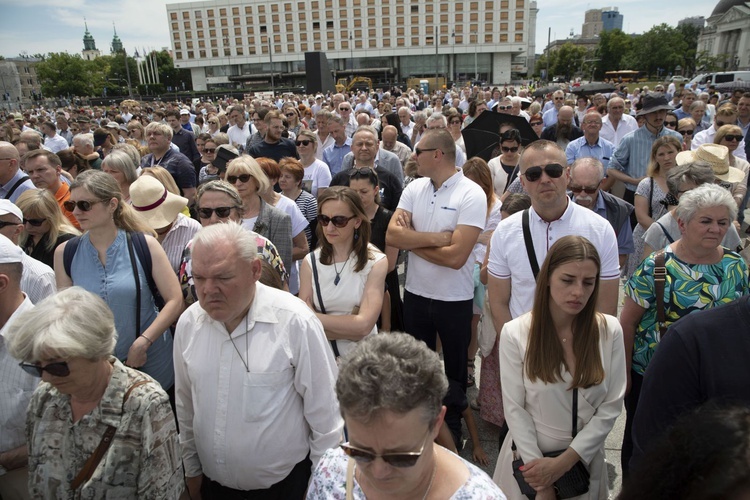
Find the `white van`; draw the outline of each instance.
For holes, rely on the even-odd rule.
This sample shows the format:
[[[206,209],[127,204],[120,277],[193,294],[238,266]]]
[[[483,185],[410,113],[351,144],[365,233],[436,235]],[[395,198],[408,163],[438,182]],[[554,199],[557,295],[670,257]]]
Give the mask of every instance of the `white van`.
[[[707,74],[701,74],[692,79],[686,86],[686,88],[699,89],[703,90],[709,87],[709,86],[724,83],[729,83],[737,81],[750,81],[750,71],[732,71],[728,72],[722,72]]]

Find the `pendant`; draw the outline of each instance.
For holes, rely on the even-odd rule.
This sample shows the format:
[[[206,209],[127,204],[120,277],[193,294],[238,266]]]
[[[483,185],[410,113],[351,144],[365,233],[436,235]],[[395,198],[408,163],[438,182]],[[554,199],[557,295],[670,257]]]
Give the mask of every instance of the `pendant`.
[[[338,285],[340,281],[340,277],[339,274],[336,274],[336,276],[334,280],[334,285],[336,286]]]

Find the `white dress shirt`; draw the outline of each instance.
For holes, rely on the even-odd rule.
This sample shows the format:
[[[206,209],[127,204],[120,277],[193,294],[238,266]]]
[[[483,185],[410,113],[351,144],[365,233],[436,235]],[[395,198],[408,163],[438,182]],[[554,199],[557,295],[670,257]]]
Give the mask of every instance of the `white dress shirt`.
[[[630,115],[624,114],[618,124],[617,130],[615,130],[608,116],[602,117],[602,127],[599,135],[616,146],[618,146],[622,138],[629,133],[638,129],[637,120]]]
[[[713,143],[717,131],[713,123],[709,128],[696,134],[691,142],[691,150],[696,151],[701,144],[709,144]],[[745,143],[743,139],[732,154],[737,158],[746,160],[745,147]]]
[[[176,402],[186,476],[195,477],[202,473],[226,487],[242,490],[267,488],[287,477],[293,467],[309,454],[314,469],[323,453],[341,442],[343,424],[334,390],[337,368],[321,323],[304,303],[290,294],[256,283],[255,297],[245,319],[230,335],[223,323],[211,319],[197,302],[185,311],[178,322],[174,346]]]

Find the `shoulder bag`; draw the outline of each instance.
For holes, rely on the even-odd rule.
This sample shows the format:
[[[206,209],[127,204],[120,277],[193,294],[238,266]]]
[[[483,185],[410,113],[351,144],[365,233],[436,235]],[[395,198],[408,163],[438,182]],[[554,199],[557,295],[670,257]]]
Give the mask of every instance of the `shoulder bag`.
[[[525,209],[522,215],[522,227],[524,240],[529,261],[535,280],[537,279],[540,269],[534,248],[530,230],[530,222],[529,209]]]
[[[325,306],[324,305],[321,292],[320,290],[318,274],[315,255],[313,250],[310,254],[311,265],[313,274],[314,286],[318,300],[319,307],[322,314],[326,314]],[[331,340],[330,342],[335,358],[339,358],[340,356],[336,340]]]
[[[554,483],[554,487],[556,494],[556,498],[563,499],[571,498],[585,494],[589,491],[590,475],[588,470],[584,464],[580,460],[575,463],[576,464]],[[520,469],[524,464],[523,460],[518,456],[516,447],[514,442],[512,442],[513,462],[512,460],[513,475],[517,482],[522,494],[532,499],[536,497],[536,491],[526,482]],[[573,392],[572,425],[572,437],[575,438],[577,434],[577,421],[578,389],[574,387]],[[543,456],[553,458],[562,454],[566,449],[544,453]]]
[[[654,272],[653,270],[656,300],[657,323],[661,339],[667,332],[665,306],[664,300],[665,286],[667,279],[667,271],[665,265],[665,252],[663,248],[654,254]]]

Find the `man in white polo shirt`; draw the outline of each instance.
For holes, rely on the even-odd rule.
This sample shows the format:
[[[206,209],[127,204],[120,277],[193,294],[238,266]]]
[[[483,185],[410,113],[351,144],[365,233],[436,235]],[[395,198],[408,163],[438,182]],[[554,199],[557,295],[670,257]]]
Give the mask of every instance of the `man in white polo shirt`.
[[[443,349],[446,375],[465,393],[467,381],[467,352],[471,335],[472,306],[474,293],[473,262],[469,257],[480,233],[484,228],[487,209],[485,194],[479,186],[465,177],[455,166],[456,144],[446,129],[427,130],[416,149],[418,172],[422,177],[409,183],[404,190],[387,232],[388,244],[410,252],[404,299],[405,331],[424,342],[432,349],[436,349],[436,335],[440,336]],[[447,414],[446,420],[455,437],[457,429],[460,436],[460,421]]]
[[[539,268],[543,263],[549,249],[559,238],[568,235],[578,235],[589,239],[598,251],[601,263],[598,311],[616,316],[619,287],[619,269],[617,239],[613,229],[606,219],[570,200],[566,193],[569,177],[564,150],[551,141],[538,140],[527,147],[520,160],[520,177],[522,185],[531,198],[532,206],[528,211],[528,223],[534,252]],[[529,259],[523,233],[523,219],[525,210],[512,215],[499,224],[491,239],[489,261],[489,298],[495,329],[499,334],[506,322],[530,310],[533,304],[536,282]]]

